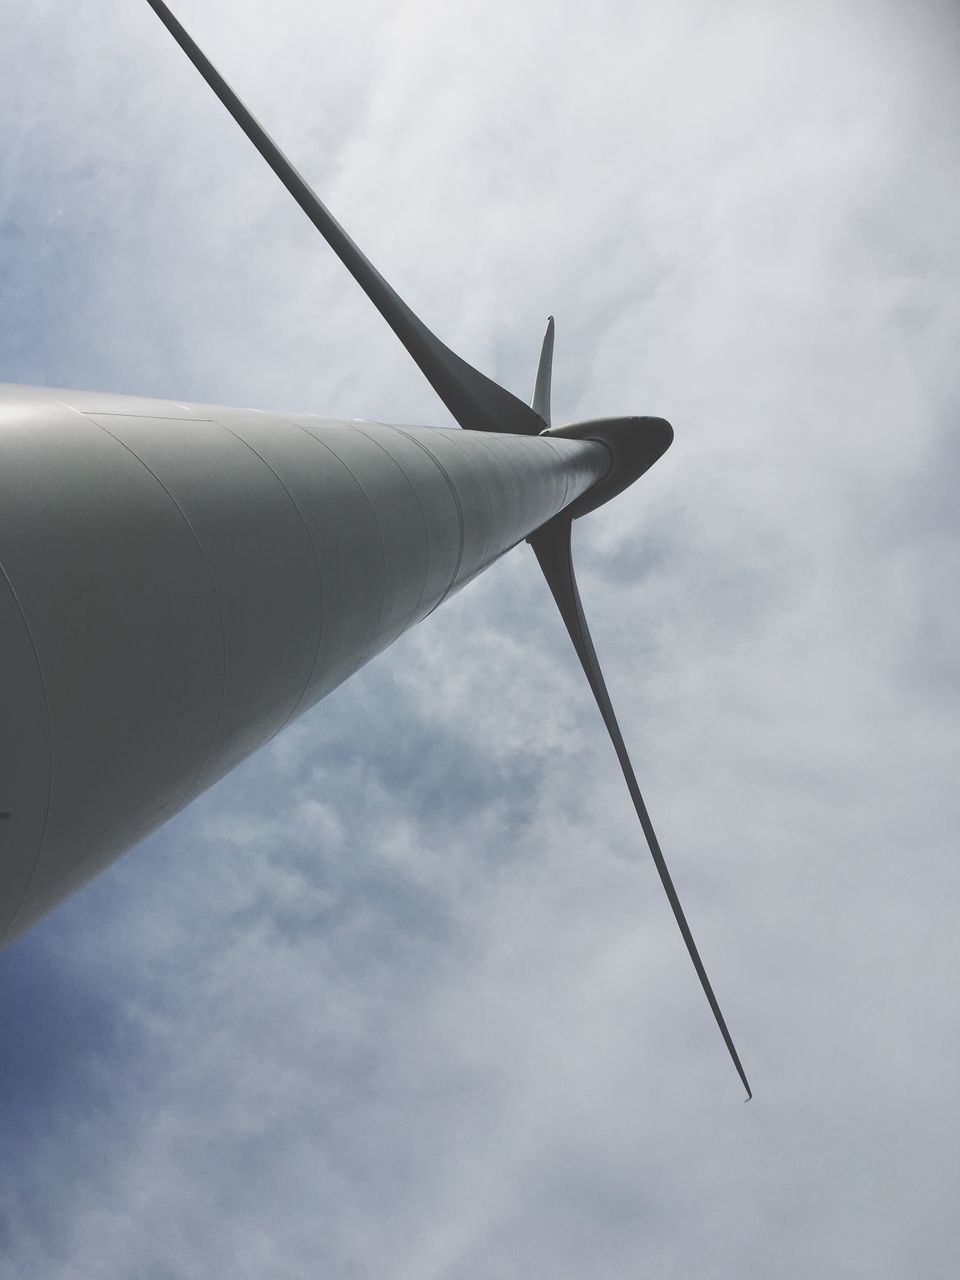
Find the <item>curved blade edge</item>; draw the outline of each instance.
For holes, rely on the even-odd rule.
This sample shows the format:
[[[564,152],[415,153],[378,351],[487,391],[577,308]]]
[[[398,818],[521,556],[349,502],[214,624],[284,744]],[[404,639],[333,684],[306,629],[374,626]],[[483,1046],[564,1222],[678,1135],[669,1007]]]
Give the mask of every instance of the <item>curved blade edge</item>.
[[[555,329],[554,316],[549,316],[542,344],[533,394],[530,407],[543,419],[548,428],[551,424],[551,392]]]
[[[421,321],[359,249],[175,17],[163,0],[146,0],[211,89],[380,312],[460,426],[466,429],[538,435],[547,425],[533,409],[450,350]]]
[[[586,621],[573,567],[571,541],[572,518],[562,513],[528,538],[558,607],[593,693],[618,759],[656,868],[687,949],[730,1056],[747,1093],[747,1101],[752,1097],[752,1091],[689,927],[642,796],[605,684]]]

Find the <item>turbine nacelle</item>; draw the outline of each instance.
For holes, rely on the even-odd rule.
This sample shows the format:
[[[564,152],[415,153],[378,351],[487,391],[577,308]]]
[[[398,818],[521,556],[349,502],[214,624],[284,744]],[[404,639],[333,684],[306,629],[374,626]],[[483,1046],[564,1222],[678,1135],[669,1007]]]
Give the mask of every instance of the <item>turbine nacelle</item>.
[[[602,418],[547,428],[539,434],[543,436],[590,440],[604,444],[611,456],[611,467],[606,475],[565,510],[573,518],[578,518],[596,509],[624,490],[654,465],[670,446],[674,438],[673,427],[663,418],[647,416]]]

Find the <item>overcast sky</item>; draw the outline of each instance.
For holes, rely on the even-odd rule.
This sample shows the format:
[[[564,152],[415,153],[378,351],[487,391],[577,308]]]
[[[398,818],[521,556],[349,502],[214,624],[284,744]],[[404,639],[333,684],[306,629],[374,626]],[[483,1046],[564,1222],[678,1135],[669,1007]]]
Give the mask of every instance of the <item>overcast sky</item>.
[[[526,397],[547,313],[558,317],[554,420],[627,412],[668,416],[676,445],[636,487],[574,529],[584,603],[648,804],[756,1095],[748,1107],[663,898],[598,716],[530,551],[518,549],[0,957],[0,1277],[83,1280],[239,1277],[423,1280],[955,1277],[960,1216],[958,1072],[960,399],[960,12],[955,3],[555,3],[500,0],[357,0],[347,8],[294,0],[178,0],[177,12],[378,266],[450,346]],[[390,332],[208,92],[144,3],[6,0],[0,12],[0,379],[427,424],[450,421]]]

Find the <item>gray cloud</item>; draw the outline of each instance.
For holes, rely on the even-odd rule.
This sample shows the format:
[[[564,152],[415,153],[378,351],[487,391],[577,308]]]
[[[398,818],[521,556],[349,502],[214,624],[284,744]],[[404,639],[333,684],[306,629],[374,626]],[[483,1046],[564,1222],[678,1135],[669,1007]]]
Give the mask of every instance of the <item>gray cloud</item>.
[[[664,7],[366,3],[323,17],[296,1],[182,0],[182,16],[381,268],[458,351],[525,393],[546,313],[558,315],[557,413],[662,412],[677,426],[676,446],[635,490],[575,530],[584,597],[621,720],[679,888],[758,1096],[746,1109],[641,845],[623,785],[533,559],[520,548],[3,956],[6,1130],[0,1165],[0,1276],[479,1276],[945,1276],[955,1269],[957,965],[957,370],[958,311],[956,14],[952,5]],[[445,418],[389,334],[178,58],[146,6],[88,6],[8,4],[0,23],[10,67],[0,86],[1,220],[24,234],[0,239],[0,368],[5,378],[440,424]]]

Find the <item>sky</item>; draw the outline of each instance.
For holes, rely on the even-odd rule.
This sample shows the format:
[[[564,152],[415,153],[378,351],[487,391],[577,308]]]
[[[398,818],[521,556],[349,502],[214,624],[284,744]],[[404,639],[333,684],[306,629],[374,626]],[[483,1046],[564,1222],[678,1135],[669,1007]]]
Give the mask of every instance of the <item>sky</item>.
[[[337,8],[294,0],[177,0],[180,17],[387,278],[456,352],[527,397],[547,314],[557,316],[554,421],[632,412],[669,418],[674,447],[632,490],[575,526],[575,560],[595,641],[655,825],[756,1096],[747,1106],[664,899],[595,708],[532,555],[521,546],[0,956],[0,1278],[450,1280],[527,1277],[954,1277],[958,1220],[958,756],[960,343],[960,9],[944,3],[508,3],[504,0],[362,0]],[[0,380],[434,425],[450,419],[388,329],[193,72],[145,3],[7,0],[0,18]]]

